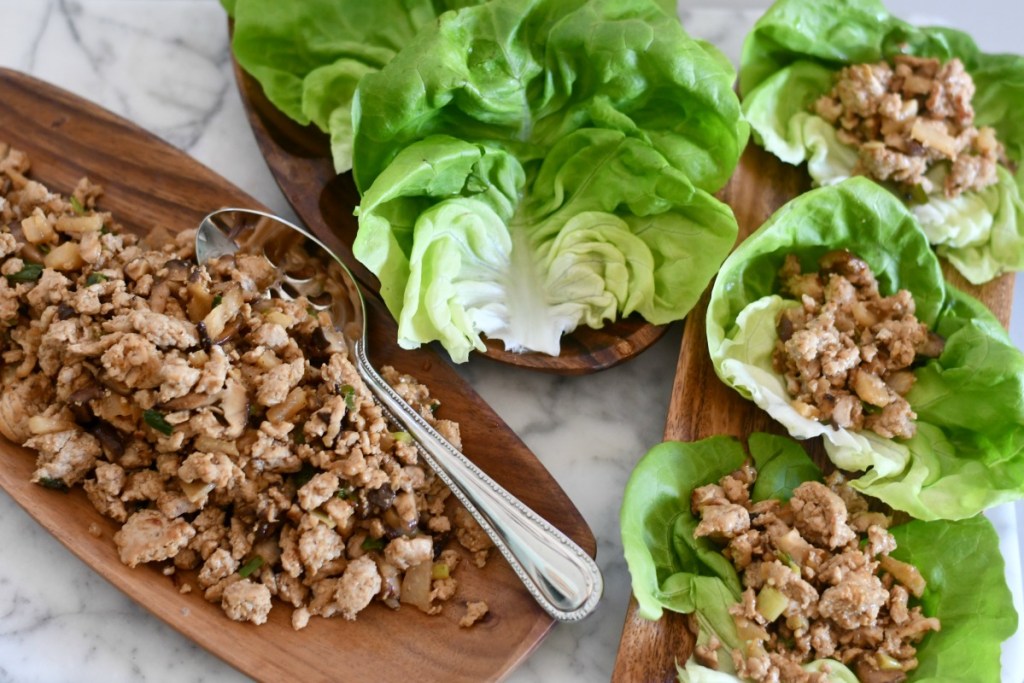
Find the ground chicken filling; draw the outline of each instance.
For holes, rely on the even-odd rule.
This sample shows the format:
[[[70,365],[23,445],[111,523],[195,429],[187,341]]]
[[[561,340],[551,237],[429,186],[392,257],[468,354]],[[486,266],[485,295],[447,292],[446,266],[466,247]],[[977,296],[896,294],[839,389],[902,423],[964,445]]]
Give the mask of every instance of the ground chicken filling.
[[[968,190],[979,190],[996,182],[996,165],[1005,161],[1004,150],[991,127],[975,128],[972,101],[976,86],[960,60],[955,58],[943,64],[937,59],[898,55],[892,63],[858,64],[842,69],[831,92],[815,102],[814,111],[836,128],[839,141],[858,149],[858,164],[855,172],[911,190],[911,195],[922,200],[922,194],[931,193],[939,181],[946,197],[953,198]],[[946,171],[941,181],[928,172],[939,164]]]
[[[730,653],[738,676],[757,682],[820,683],[829,680],[826,672],[805,672],[800,665],[819,659],[834,659],[852,668],[861,683],[899,683],[917,666],[916,645],[928,632],[940,630],[939,620],[923,616],[920,606],[909,604],[924,593],[925,581],[915,567],[888,556],[897,546],[888,529],[891,519],[883,513],[870,511],[866,500],[847,485],[837,472],[822,483],[811,481],[797,486],[790,501],[768,500],[752,504],[749,493],[758,473],[749,464],[716,483],[694,489],[691,498],[692,511],[701,518],[694,536],[708,538],[723,546],[723,552],[739,573],[744,589],[740,603],[729,608],[745,647]],[[700,663],[717,668],[720,643],[713,641],[694,651]]]
[[[945,343],[915,317],[915,303],[909,291],[901,290],[889,297],[880,296],[876,279],[866,263],[846,250],[828,252],[819,260],[819,272],[804,274],[797,256],[789,254],[779,274],[783,292],[800,300],[801,306],[784,309],[777,322],[778,339],[772,358],[774,370],[783,375],[794,407],[802,416],[831,424],[837,427],[856,430],[867,429],[887,438],[911,438],[916,430],[916,415],[904,397],[916,381],[911,367],[917,358],[938,357]]]
[[[396,609],[401,601],[433,614],[457,592],[453,572],[464,552],[444,545],[453,535],[481,567],[492,544],[420,458],[408,435],[390,426],[360,379],[328,317],[301,299],[286,301],[262,296],[277,274],[264,257],[238,254],[198,268],[193,260],[194,231],[180,233],[152,249],[118,228],[110,214],[95,210],[100,188],[83,179],[67,198],[26,177],[30,162],[24,154],[0,143],[0,434],[39,453],[33,481],[58,490],[80,485],[98,510],[121,525],[114,538],[121,560],[130,567],[155,561],[180,582],[182,593],[197,589],[235,620],[265,623],[275,597],[292,608],[292,626],[302,629],[312,615],[352,618],[376,599]],[[385,367],[383,377],[439,432],[460,448],[458,424],[435,416],[439,403],[417,380]],[[469,624],[486,614],[486,604],[472,602],[467,606]]]

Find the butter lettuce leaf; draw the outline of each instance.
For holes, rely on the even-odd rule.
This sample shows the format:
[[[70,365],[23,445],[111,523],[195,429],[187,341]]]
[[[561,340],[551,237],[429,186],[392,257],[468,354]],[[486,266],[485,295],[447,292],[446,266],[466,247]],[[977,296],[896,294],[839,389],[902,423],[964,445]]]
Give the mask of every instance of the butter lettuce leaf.
[[[502,340],[507,349],[558,353],[561,336],[580,325],[597,326],[635,312],[656,325],[679,319],[690,310],[735,241],[737,227],[730,209],[709,194],[722,186],[735,166],[749,133],[731,85],[735,74],[716,49],[688,37],[677,20],[649,0],[496,0],[447,15],[423,31],[380,71],[363,75],[354,101],[354,178],[362,193],[354,254],[380,279],[383,298],[399,324],[399,343],[408,348],[438,340],[458,363],[483,346],[481,335]]]
[[[706,580],[721,584],[717,592],[727,595],[729,604],[739,601],[743,589],[733,568],[708,539],[676,534],[681,529],[695,529],[698,521],[690,511],[689,496],[694,488],[715,482],[739,468],[747,457],[739,440],[722,436],[691,443],[667,442],[655,446],[638,464],[632,473],[625,489],[620,518],[624,554],[631,573],[633,590],[642,617],[654,620],[661,617],[664,607],[685,613],[694,612],[699,591],[695,587]],[[735,647],[739,641],[727,612],[721,619],[716,619],[716,631]],[[691,584],[681,589],[684,579]]]
[[[821,436],[830,459],[841,469],[863,473],[852,486],[920,519],[962,519],[999,503],[1024,498],[1024,357],[984,305],[944,282],[937,259],[911,213],[893,195],[865,178],[854,178],[807,193],[784,206],[726,260],[714,286],[707,316],[709,351],[718,376],[768,412],[799,440]],[[823,252],[845,247],[865,260],[876,274],[883,295],[905,288],[914,296],[918,318],[947,340],[943,354],[914,369],[917,381],[906,397],[917,416],[917,434],[911,439],[886,439],[870,431],[853,432],[803,417],[792,408],[784,380],[772,367],[771,356],[777,336],[775,325],[781,309],[798,303],[779,297],[777,273],[788,253],[797,254],[806,270],[811,270]]]
[[[299,2],[281,2],[276,0],[221,0],[233,21],[232,50],[239,65],[259,82],[267,98],[287,116],[302,125],[314,124],[331,137],[334,166],[339,173],[350,170],[352,139],[351,106],[356,87],[364,75],[381,70],[423,27],[434,23],[442,12],[478,3],[483,0],[305,0]]]
[[[795,165],[806,162],[815,185],[829,185],[851,176],[858,157],[854,149],[838,141],[831,125],[813,113],[813,103],[831,89],[834,75],[845,65],[885,60],[902,53],[943,59],[960,58],[975,82],[976,126],[994,126],[1011,162],[1018,165],[1024,160],[1024,127],[1016,113],[1024,106],[1024,57],[982,53],[968,35],[948,28],[918,28],[890,15],[879,1],[851,2],[844,0],[780,0],[759,20],[744,43],[740,69],[740,83],[744,98],[743,109],[757,141],[782,161]],[[973,284],[984,283],[1003,273],[1024,269],[1024,177],[1001,167],[995,185],[950,200],[943,195],[940,181],[925,203],[914,205],[914,212],[933,245]]]
[[[268,99],[281,111],[301,125],[313,124],[329,135],[335,168],[340,174],[351,169],[353,128],[351,102],[359,81],[365,74],[377,71],[385,64],[425,26],[434,23],[443,12],[481,3],[485,0],[303,0],[299,2],[280,2],[276,0],[221,0],[221,4],[233,21],[232,49],[238,63],[260,83]],[[675,0],[657,0],[658,6],[669,16],[676,17]]]
[[[677,664],[682,683],[731,683],[740,681],[731,667],[728,651],[742,646],[728,609],[739,601],[742,590],[738,574],[712,542],[692,537],[698,521],[689,509],[693,489],[714,482],[738,468],[748,456],[741,442],[730,437],[718,436],[695,442],[665,442],[654,447],[639,461],[627,484],[620,513],[623,547],[641,617],[654,620],[661,618],[665,609],[688,614],[695,613],[700,629],[697,642],[706,643],[713,634],[727,650],[718,657],[723,670],[713,671],[691,660]],[[920,602],[926,615],[940,618],[942,629],[928,634],[918,648],[919,667],[906,679],[911,683],[937,682],[966,683],[982,680],[999,680],[999,651],[1001,643],[1016,631],[1017,618],[1006,582],[997,533],[983,515],[960,521],[912,521],[891,528],[898,546],[891,556],[917,566],[928,584]],[[777,490],[784,498],[802,481],[821,479],[821,473],[797,442],[785,437],[756,433],[748,439],[747,449],[759,472],[753,499]],[[834,683],[855,683],[857,679],[849,669],[831,660],[820,660],[806,665],[807,670],[820,670],[828,663]]]
[[[940,620],[943,632],[931,634],[923,640],[918,650],[919,667],[908,679],[909,683],[924,681],[1000,681],[1000,644],[1017,630],[1018,616],[1012,606],[1013,599],[1005,580],[1005,563],[998,549],[998,535],[988,519],[980,515],[954,523],[914,520],[890,529],[898,546],[891,556],[918,567],[927,583],[921,602],[923,612]],[[958,648],[949,645],[960,642]]]

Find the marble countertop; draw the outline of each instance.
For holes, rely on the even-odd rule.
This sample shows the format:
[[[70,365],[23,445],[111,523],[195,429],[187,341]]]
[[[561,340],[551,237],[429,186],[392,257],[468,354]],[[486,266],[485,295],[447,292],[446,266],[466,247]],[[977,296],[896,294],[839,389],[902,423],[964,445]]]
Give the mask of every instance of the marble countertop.
[[[223,9],[213,0],[0,0],[0,66],[21,70],[79,94],[141,125],[197,158],[282,215],[293,215],[265,166],[245,117],[232,74]],[[681,333],[678,323],[658,344],[629,364],[587,377],[557,377],[516,370],[476,358],[459,370],[540,458],[583,513],[599,541],[598,557],[606,578],[605,598],[599,612],[579,625],[558,625],[532,656],[508,678],[516,682],[607,680],[612,670],[629,594],[629,578],[621,551],[617,518],[623,487],[637,459],[661,439]],[[242,681],[244,676],[160,622],[99,577],[42,529],[6,495],[0,495],[0,649],[0,681]],[[921,17],[969,28],[985,50],[1000,51],[1019,49],[1007,27],[1024,24],[1024,5],[1010,0],[982,0],[971,3],[891,1],[893,11],[908,18]],[[682,0],[681,14],[690,33],[713,41],[735,61],[744,35],[766,5],[765,0]],[[1017,507],[1005,506],[992,514],[1004,540],[1004,551],[1021,611]],[[1024,347],[1024,315],[1015,315],[1011,332],[1018,347]],[[1020,683],[1024,668],[1014,663],[1003,681]],[[1023,651],[1019,641],[1005,650]]]

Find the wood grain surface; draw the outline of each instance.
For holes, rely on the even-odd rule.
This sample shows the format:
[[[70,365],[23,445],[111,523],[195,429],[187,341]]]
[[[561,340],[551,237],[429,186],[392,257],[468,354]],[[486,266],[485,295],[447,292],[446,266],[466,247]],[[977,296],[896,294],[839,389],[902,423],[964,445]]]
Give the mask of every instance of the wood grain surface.
[[[694,441],[716,435],[731,435],[743,438],[756,430],[785,435],[785,430],[752,402],[745,399],[718,379],[709,356],[705,328],[705,316],[711,287],[686,321],[666,422],[664,440]],[[686,627],[684,615],[668,611],[660,621],[649,621],[639,617],[635,598],[630,599],[612,679],[615,683],[667,683],[677,681],[676,662],[685,663],[692,651],[695,641]],[[776,158],[751,144],[744,153],[735,174],[718,196],[733,208],[740,226],[739,241],[748,236],[785,202],[810,188],[805,169],[780,163]],[[1008,326],[1013,290],[1013,275],[1006,275],[981,287],[971,286],[947,263],[942,264],[947,280],[986,303],[1004,325]],[[827,461],[819,439],[803,443],[817,463],[824,465]]]
[[[533,601],[510,568],[496,553],[483,571],[468,565],[458,571],[459,591],[440,617],[428,617],[410,606],[394,611],[375,603],[354,621],[314,618],[307,629],[297,632],[290,627],[290,608],[279,603],[264,626],[233,622],[196,592],[182,596],[174,578],[163,576],[157,566],[130,569],[119,561],[112,539],[117,525],[94,510],[81,489],[64,494],[29,483],[35,460],[33,453],[0,439],[0,487],[69,549],[110,582],[186,636],[253,678],[269,681],[395,681],[418,680],[479,681],[501,679],[537,646],[553,622]],[[17,72],[0,68],[0,138],[30,155],[31,177],[66,195],[84,175],[106,188],[99,207],[112,212],[124,228],[142,234],[158,227],[173,232],[192,227],[209,211],[228,205],[261,208],[254,199],[193,159],[132,124],[80,98]],[[394,323],[375,296],[367,296],[371,358],[376,365],[390,364],[421,379],[443,403],[438,415],[461,422],[465,453],[488,473],[593,555],[596,549],[594,536],[573,504],[532,453],[480,397],[442,359],[429,350],[409,352],[396,348]],[[491,608],[489,617],[470,630],[457,626],[467,600],[485,600]],[[98,538],[87,531],[93,523],[103,531]]]
[[[264,95],[261,86],[235,63],[236,79],[255,137],[271,171],[295,212],[310,230],[336,251],[343,245],[347,257],[346,264],[363,284],[372,291],[379,291],[379,283],[375,276],[352,257],[350,248],[355,238],[357,223],[352,211],[360,201],[350,173],[338,176],[333,169],[327,136],[313,126],[302,127],[280,112]],[[583,326],[561,339],[561,353],[557,357],[535,352],[517,353],[506,351],[502,342],[487,339],[484,356],[502,363],[555,374],[580,375],[610,368],[634,357],[654,344],[667,330],[667,326],[652,325],[634,315],[596,329]]]

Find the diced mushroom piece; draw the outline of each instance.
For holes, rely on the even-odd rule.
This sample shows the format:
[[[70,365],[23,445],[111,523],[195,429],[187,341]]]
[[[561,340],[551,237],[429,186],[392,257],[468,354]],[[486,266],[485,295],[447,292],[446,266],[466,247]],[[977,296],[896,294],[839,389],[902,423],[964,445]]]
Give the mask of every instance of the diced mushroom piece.
[[[240,287],[234,286],[227,290],[221,297],[219,304],[212,308],[203,320],[208,337],[214,341],[221,339],[228,325],[238,314],[244,301],[243,293]]]
[[[945,340],[939,335],[933,332],[929,331],[927,338],[923,344],[916,349],[917,354],[930,358],[938,358],[943,353],[945,346]]]
[[[185,260],[178,258],[167,260],[164,265],[166,272],[166,280],[170,282],[179,283],[183,283],[187,281],[190,273],[190,267]]]
[[[866,262],[846,249],[838,249],[827,252],[818,262],[823,273],[834,273],[841,274],[852,282],[858,282],[870,275],[870,268]]]
[[[205,434],[197,435],[193,444],[196,450],[200,451],[216,453],[223,453],[235,458],[240,457],[236,442],[222,439],[217,439]]]
[[[266,419],[274,423],[286,422],[291,421],[293,417],[306,407],[307,403],[306,392],[302,387],[294,387],[289,393],[284,401],[268,409],[266,415]]]
[[[209,394],[192,391],[186,395],[167,401],[161,404],[169,410],[176,411],[183,411],[194,410],[214,404],[218,398],[218,394]]]
[[[926,584],[925,580],[917,568],[909,564],[888,556],[879,558],[881,568],[890,573],[898,582],[904,586],[916,597],[920,598],[923,594]]]
[[[911,138],[926,146],[937,150],[948,158],[955,158],[958,152],[956,141],[949,133],[946,124],[941,121],[929,120],[922,118],[917,118],[914,123],[910,133]]]
[[[151,289],[149,300],[149,306],[151,310],[157,313],[164,313],[168,302],[171,296],[170,284],[165,280],[160,280]]]
[[[189,282],[186,288],[188,299],[186,306],[189,319],[194,323],[198,323],[202,321],[212,312],[214,296],[209,290],[209,283],[198,277]],[[197,270],[193,273],[198,273],[201,271]]]

